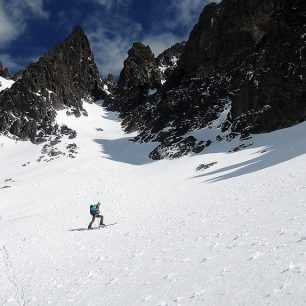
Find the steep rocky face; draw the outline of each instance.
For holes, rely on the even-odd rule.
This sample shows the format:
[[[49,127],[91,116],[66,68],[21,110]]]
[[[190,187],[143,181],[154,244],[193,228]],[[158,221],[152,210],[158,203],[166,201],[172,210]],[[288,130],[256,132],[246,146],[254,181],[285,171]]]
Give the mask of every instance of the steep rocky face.
[[[157,61],[158,67],[161,73],[161,81],[163,85],[169,77],[170,75],[177,66],[177,63],[183,52],[185,48],[185,42],[181,42],[183,43],[178,43],[167,49],[157,57]]]
[[[140,43],[134,43],[132,47],[128,52],[128,56],[124,63],[124,67],[120,74],[120,77],[116,86],[112,92],[105,100],[105,105],[111,110],[115,110],[120,112],[120,116],[124,119],[123,124],[126,130],[130,132],[140,128],[138,120],[130,120],[130,118],[139,114],[139,109],[143,110],[146,104],[151,98],[157,90],[159,90],[164,83],[166,79],[172,72],[176,66],[177,62],[183,51],[184,47],[184,43],[179,43],[166,50],[156,58],[150,48]],[[140,114],[144,114],[142,110]]]
[[[152,87],[159,84],[158,76],[155,72],[156,67],[155,58],[149,46],[145,46],[141,43],[134,43],[132,48],[128,52],[128,57],[124,63],[124,67],[120,75],[118,83],[118,87],[126,87],[128,88],[147,85]]]
[[[108,91],[105,93],[110,94],[108,93],[113,92],[116,86],[117,85],[113,75],[112,74],[108,74],[106,78],[106,79],[103,80],[104,84],[105,91],[106,90]]]
[[[144,98],[134,107],[125,113],[123,123],[127,130],[131,128],[139,130],[139,136],[134,140],[141,141],[157,140],[160,144],[151,154],[151,158],[158,159],[168,156],[177,157],[190,151],[199,152],[215,141],[225,138],[229,140],[238,135],[245,137],[251,133],[267,132],[295,124],[306,119],[306,51],[305,47],[306,37],[306,2],[302,0],[223,0],[220,4],[212,3],[205,7],[198,22],[192,31],[181,56],[161,87],[157,88],[157,92]],[[195,130],[217,124],[222,135],[214,139],[197,139],[187,134]],[[117,99],[115,94],[113,100]]]
[[[7,79],[11,79],[11,76],[7,68],[3,66],[2,62],[0,60],[0,77],[6,78]]]
[[[306,115],[305,90],[305,67],[306,63],[305,52],[305,30],[306,2],[299,0],[271,0],[267,1],[249,0],[225,0],[218,5],[212,3],[204,9],[199,22],[195,27],[192,32],[179,66],[182,78],[191,75],[202,77],[218,71],[232,79],[228,82],[231,95],[232,106],[229,118],[232,124],[232,130],[246,134],[252,132],[265,132],[289,126],[305,119]]]
[[[102,89],[102,84],[99,75],[88,40],[81,27],[76,27],[72,33],[63,43],[59,45],[39,59],[37,63],[31,64],[24,70],[19,73],[18,79],[10,89],[0,93],[0,132],[8,131],[13,134],[24,139],[30,139],[34,142],[40,142],[45,140],[48,135],[56,132],[60,128],[54,122],[56,111],[65,108],[69,108],[69,111],[77,116],[85,113],[83,107],[83,99],[98,99],[103,98],[105,94]]]
[[[121,115],[124,116],[141,104],[147,97],[150,89],[159,88],[161,83],[160,74],[154,55],[149,47],[144,45],[141,43],[134,43],[132,47],[128,52],[128,57],[125,61],[123,70],[121,71],[117,86],[114,92],[115,99],[112,100],[113,96],[108,98],[105,102],[108,107],[115,110],[120,111]]]
[[[200,18],[198,23],[191,32],[185,52],[181,59],[180,68],[184,74],[203,74],[211,69],[215,69],[241,56],[246,51],[254,47],[255,43],[260,41],[265,33],[268,13],[269,9],[268,1],[261,1],[225,0],[220,4],[212,3],[206,6]]]
[[[157,62],[158,60],[159,65],[168,66],[173,66],[173,63],[176,63],[183,53],[186,45],[185,41],[181,43],[178,43],[174,45],[167,49],[163,52],[157,57]]]

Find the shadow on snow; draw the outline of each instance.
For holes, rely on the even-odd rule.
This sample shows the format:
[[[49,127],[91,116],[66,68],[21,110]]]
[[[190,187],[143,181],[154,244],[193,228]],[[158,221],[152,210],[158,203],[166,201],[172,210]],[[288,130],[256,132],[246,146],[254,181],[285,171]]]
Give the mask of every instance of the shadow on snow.
[[[258,135],[254,135],[252,140],[250,141],[255,143],[251,148],[258,147],[259,151],[252,154],[262,154],[260,155],[245,161],[238,162],[229,166],[223,167],[219,169],[210,171],[200,175],[195,176],[192,178],[201,178],[205,177],[209,178],[203,182],[215,182],[229,179],[266,169],[293,159],[306,153],[306,138],[305,133],[306,123],[303,123],[296,126],[286,129],[276,131],[271,133]],[[217,153],[213,147],[212,150],[205,152],[210,154]],[[237,154],[235,153],[227,153],[230,154]],[[215,177],[210,178],[211,176]]]
[[[70,229],[69,231],[71,232],[80,231],[86,231],[89,229],[87,228],[78,228],[74,229]]]
[[[152,144],[142,143],[142,144],[135,142],[129,141],[133,138],[129,137],[118,139],[95,139],[95,142],[101,145],[102,152],[107,155],[108,159],[137,166],[151,163],[154,161],[148,157],[149,153],[153,150],[156,145]]]
[[[306,138],[305,134],[306,126],[306,122],[286,129],[279,130],[265,134],[253,135],[252,139],[248,141],[240,141],[234,140],[229,143],[225,141],[221,142],[216,142],[210,147],[200,154],[213,157],[213,153],[218,153],[227,152],[235,146],[241,145],[243,143],[247,144],[255,143],[249,148],[253,149],[258,147],[259,151],[253,154],[260,155],[245,161],[241,161],[231,165],[199,175],[192,177],[197,178],[207,177],[209,179],[204,182],[214,182],[234,178],[265,169],[290,160],[306,153]],[[137,143],[130,141],[132,137],[126,137],[119,139],[96,139],[95,142],[101,145],[102,152],[108,156],[106,158],[123,163],[134,165],[142,165],[154,162],[148,156],[151,151],[157,146],[157,143]],[[118,117],[118,113],[108,112],[104,118],[111,120],[121,121]],[[227,154],[235,154],[234,152]]]
[[[105,113],[106,114],[102,116],[102,118],[113,121],[118,122],[122,122],[122,119],[119,118],[119,113],[115,112],[108,111]]]
[[[78,228],[68,230],[71,232],[80,231],[88,231],[98,229],[104,230],[102,229],[108,227],[118,224],[116,221],[116,223],[108,224],[107,224],[103,227],[102,228],[98,227],[91,227],[93,228],[89,230],[86,226],[86,228]]]

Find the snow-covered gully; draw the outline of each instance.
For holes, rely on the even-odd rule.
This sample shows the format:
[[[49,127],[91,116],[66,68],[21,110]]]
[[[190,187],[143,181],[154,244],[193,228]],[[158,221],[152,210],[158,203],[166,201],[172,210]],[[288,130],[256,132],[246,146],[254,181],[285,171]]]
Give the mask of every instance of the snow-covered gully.
[[[216,143],[200,155],[191,155],[175,160],[152,161],[146,157],[155,144],[139,144],[130,142],[131,135],[124,134],[114,113],[108,113],[100,105],[86,104],[89,117],[67,117],[64,112],[59,112],[57,120],[76,130],[78,135],[73,141],[64,138],[57,146],[60,151],[75,142],[78,153],[75,159],[65,155],[50,161],[39,160],[43,144],[39,146],[0,136],[0,305],[216,305],[306,305],[306,200],[306,147],[305,124],[267,134],[255,136],[244,145],[253,145],[237,152],[228,153],[241,144],[239,140]],[[102,203],[101,210],[107,224],[113,225],[99,230],[86,231],[90,219],[89,205],[98,201]]]

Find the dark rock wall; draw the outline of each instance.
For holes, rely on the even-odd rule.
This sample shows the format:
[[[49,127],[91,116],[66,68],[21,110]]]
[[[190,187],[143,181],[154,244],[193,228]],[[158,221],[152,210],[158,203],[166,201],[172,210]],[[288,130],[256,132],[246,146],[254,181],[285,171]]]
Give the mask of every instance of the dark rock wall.
[[[161,143],[152,154],[152,158],[160,159],[167,155],[167,148],[178,147],[178,152],[175,157],[193,150],[198,152],[213,140],[197,140],[184,137],[187,132],[207,126],[229,107],[228,117],[220,126],[221,131],[229,133],[240,133],[243,137],[251,133],[267,132],[292,125],[304,120],[306,116],[306,1],[300,0],[224,0],[218,4],[212,3],[205,7],[187,42],[182,51],[177,64],[166,77],[166,83],[157,88],[156,94],[139,96],[136,104],[130,103],[121,115],[124,119],[123,124],[127,131],[138,129],[139,135],[135,140],[142,141],[154,140]],[[124,92],[119,98],[116,91],[112,98],[114,109],[120,111],[122,103],[125,99]],[[147,88],[153,83],[147,82]],[[135,83],[134,91],[139,86]],[[138,69],[142,69],[141,62]]]
[[[63,43],[59,45],[39,59],[37,63],[31,64],[23,71],[18,74],[17,80],[11,88],[5,91],[0,94],[0,132],[8,131],[13,134],[24,139],[30,139],[34,142],[43,140],[43,136],[54,132],[53,122],[55,117],[55,111],[68,107],[77,117],[83,112],[82,99],[86,98],[99,99],[105,95],[102,89],[102,84],[99,75],[88,40],[81,27],[76,27],[72,33]]]
[[[288,126],[305,119],[306,115],[304,98],[305,94],[305,44],[306,8],[306,1],[283,0],[279,1],[233,0],[225,0],[218,5],[212,3],[205,8],[198,23],[192,31],[184,53],[179,64],[181,78],[191,75],[203,76],[211,71],[222,70],[233,79],[230,83],[233,92],[231,116],[234,124],[233,129],[240,132],[265,132]]]
[[[177,64],[171,61],[175,57],[179,58],[184,48],[184,43],[179,43],[166,50],[156,58],[155,57],[149,46],[146,46],[141,43],[134,43],[132,47],[128,52],[128,56],[124,63],[124,67],[120,74],[120,77],[112,95],[105,99],[105,105],[111,110],[119,111],[122,118],[131,115],[135,109],[144,105],[151,95],[150,91],[161,89],[163,79],[170,75],[173,69]],[[162,71],[161,66],[165,66]],[[130,130],[133,130],[132,125]]]
[[[128,57],[125,61],[123,70],[121,71],[117,86],[114,92],[115,100],[112,96],[105,100],[105,104],[112,110],[116,110],[120,112],[122,116],[124,116],[141,104],[145,100],[148,95],[149,90],[160,86],[160,74],[157,68],[157,64],[154,55],[149,47],[145,46],[141,43],[134,43],[132,47],[128,52]]]

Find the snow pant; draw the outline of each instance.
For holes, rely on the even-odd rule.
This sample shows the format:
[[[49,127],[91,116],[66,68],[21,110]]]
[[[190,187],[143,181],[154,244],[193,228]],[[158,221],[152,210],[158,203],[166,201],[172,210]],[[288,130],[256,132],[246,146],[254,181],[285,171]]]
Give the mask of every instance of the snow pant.
[[[100,226],[103,225],[103,221],[104,217],[101,215],[93,215],[92,220],[89,224],[88,227],[88,229],[92,228],[92,224],[93,224],[96,218],[100,218]]]

